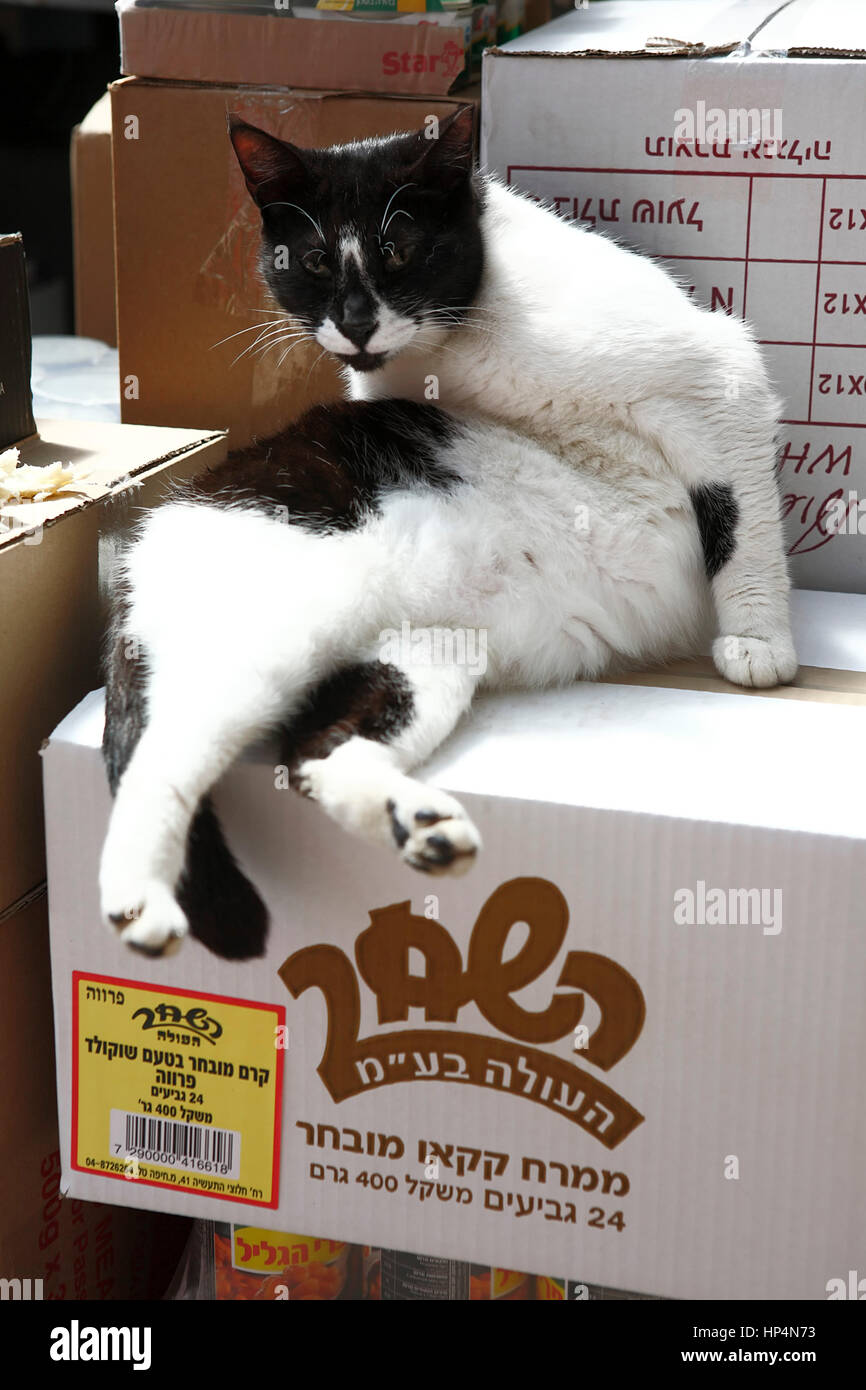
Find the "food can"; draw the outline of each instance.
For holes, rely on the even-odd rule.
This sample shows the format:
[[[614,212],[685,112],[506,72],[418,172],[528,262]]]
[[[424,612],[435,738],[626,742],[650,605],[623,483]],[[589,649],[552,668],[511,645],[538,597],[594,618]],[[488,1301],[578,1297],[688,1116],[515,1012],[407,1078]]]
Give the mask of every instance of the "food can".
[[[470,1267],[468,1263],[445,1258],[383,1249],[381,1253],[381,1297],[383,1301],[468,1301],[470,1297]]]
[[[350,1297],[349,1276],[351,1246],[342,1242],[245,1226],[217,1224],[214,1228],[214,1285],[216,1300],[328,1301]]]
[[[531,1275],[517,1271],[481,1265],[471,1265],[470,1270],[470,1297],[472,1301],[487,1300],[525,1301],[531,1298]]]

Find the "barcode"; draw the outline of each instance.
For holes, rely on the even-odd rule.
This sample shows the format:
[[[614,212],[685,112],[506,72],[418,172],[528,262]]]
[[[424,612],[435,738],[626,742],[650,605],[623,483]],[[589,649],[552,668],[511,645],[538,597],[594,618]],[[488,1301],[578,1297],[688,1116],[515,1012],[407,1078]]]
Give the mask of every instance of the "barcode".
[[[112,1154],[123,1159],[135,1159],[168,1167],[213,1174],[235,1180],[240,1177],[240,1132],[161,1118],[152,1117],[111,1109],[110,1140]]]

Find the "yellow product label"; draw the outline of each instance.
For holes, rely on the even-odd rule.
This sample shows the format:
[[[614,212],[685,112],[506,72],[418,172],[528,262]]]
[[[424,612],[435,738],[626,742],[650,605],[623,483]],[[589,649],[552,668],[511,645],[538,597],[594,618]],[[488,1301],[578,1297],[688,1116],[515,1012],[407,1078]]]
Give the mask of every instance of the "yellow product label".
[[[347,1247],[345,1243],[246,1226],[233,1226],[233,1267],[242,1270],[269,1273],[297,1266],[315,1263],[328,1264],[338,1259]]]
[[[277,1208],[283,1053],[276,1043],[285,1021],[284,1007],[76,972],[73,976],[73,1037],[72,1166],[83,1172],[198,1193],[270,1208]]]

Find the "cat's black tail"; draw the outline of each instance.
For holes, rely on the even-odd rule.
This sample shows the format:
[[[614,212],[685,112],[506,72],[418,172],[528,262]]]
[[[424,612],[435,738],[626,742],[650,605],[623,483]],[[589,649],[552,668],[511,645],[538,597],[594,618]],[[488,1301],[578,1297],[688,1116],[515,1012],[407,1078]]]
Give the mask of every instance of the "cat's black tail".
[[[221,826],[210,802],[206,797],[192,822],[188,838],[186,866],[177,890],[177,899],[189,922],[192,935],[217,955],[226,959],[243,960],[263,956],[268,932],[268,912],[256,889],[239,867],[224,838]]]
[[[254,886],[242,872],[225,841],[220,825],[209,799],[203,799],[189,831],[185,868],[177,890],[177,899],[189,922],[192,935],[218,956],[228,959],[249,959],[263,955],[268,931],[268,911]],[[106,685],[105,723],[102,750],[112,796],[131,758],[146,723],[146,663],[139,645],[125,633],[125,607],[118,603],[111,623],[104,658]]]

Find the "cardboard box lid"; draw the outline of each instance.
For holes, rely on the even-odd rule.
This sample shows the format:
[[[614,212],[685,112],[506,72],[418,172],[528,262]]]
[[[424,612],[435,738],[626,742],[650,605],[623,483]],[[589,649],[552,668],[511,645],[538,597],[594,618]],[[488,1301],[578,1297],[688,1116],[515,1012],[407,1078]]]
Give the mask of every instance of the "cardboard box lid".
[[[79,482],[83,492],[60,494],[44,501],[0,504],[0,551],[30,541],[36,528],[51,527],[64,516],[82,511],[116,492],[122,491],[139,475],[196,447],[222,439],[222,431],[203,432],[194,430],[74,420],[68,421],[49,420],[40,422],[39,433],[18,446],[22,465],[43,466],[58,462],[87,470]]]
[[[866,736],[866,706],[760,697],[727,685],[717,692],[610,683],[580,682],[569,688],[489,695],[476,700],[471,715],[418,776],[456,793],[682,818],[691,820],[866,839],[866,800],[851,760]],[[866,596],[799,591],[792,594],[795,635],[802,666],[866,672]],[[89,695],[56,729],[50,741],[99,748],[103,721],[102,694]],[[272,763],[272,752],[265,748],[250,750],[249,759]]]
[[[828,56],[833,57],[866,56],[866,7],[850,0],[792,0],[771,15],[756,37],[754,48],[767,52],[782,52],[790,56]]]
[[[613,0],[565,15],[538,30],[523,35],[489,52],[497,57],[523,54],[578,57],[625,56],[720,57],[741,49],[751,55],[768,53],[795,56],[858,56],[866,53],[866,8],[850,4],[850,0],[790,0],[780,5],[778,0],[696,0],[686,5],[680,0]]]
[[[466,74],[470,20],[459,21],[447,12],[422,17],[426,23],[415,23],[415,14],[372,22],[349,15],[313,11],[303,18],[283,11],[269,14],[165,8],[137,5],[134,0],[117,0],[121,45],[121,70],[125,75],[209,83],[396,93],[407,95],[445,95]]]

